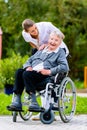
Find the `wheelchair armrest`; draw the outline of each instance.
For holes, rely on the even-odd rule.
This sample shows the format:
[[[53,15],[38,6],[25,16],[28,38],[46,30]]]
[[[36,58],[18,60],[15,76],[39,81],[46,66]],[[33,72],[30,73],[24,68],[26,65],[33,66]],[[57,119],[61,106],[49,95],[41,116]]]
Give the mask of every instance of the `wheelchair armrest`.
[[[62,73],[57,73],[54,78],[54,83],[60,84],[61,82],[64,78],[65,77],[68,75],[68,72],[60,72]]]

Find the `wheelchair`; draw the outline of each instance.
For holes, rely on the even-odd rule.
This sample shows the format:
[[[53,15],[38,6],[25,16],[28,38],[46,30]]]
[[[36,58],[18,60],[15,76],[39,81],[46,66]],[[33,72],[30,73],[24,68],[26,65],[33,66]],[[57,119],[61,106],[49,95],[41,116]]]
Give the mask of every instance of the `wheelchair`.
[[[28,110],[29,105],[31,102],[31,98],[25,91],[25,89],[22,96],[22,104],[23,110],[18,112],[19,111],[14,111],[12,112],[13,118],[13,122],[16,122],[17,118],[18,113],[19,114],[21,118],[25,121],[29,120],[30,118],[33,114],[33,112],[40,112],[40,119],[42,123],[46,124],[50,124],[54,121],[55,115],[55,114],[57,111],[61,119],[64,123],[68,123],[73,117],[75,113],[76,107],[76,90],[75,85],[74,83],[68,75],[68,73],[59,73],[61,74],[56,74],[56,76],[52,77],[52,82],[48,82],[46,85],[46,89],[41,91],[37,92],[37,97],[41,97],[41,95],[44,99],[44,103],[42,107],[41,105],[41,109],[37,111]],[[55,98],[57,101],[57,107],[54,107],[55,102]],[[12,100],[13,102],[15,94],[13,93]]]

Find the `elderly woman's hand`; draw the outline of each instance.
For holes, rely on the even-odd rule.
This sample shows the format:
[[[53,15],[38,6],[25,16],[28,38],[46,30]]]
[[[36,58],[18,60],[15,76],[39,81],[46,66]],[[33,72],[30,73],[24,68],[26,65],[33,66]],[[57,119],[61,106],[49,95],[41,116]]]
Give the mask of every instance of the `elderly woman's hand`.
[[[33,70],[32,67],[28,67],[27,66],[26,71],[32,71]]]
[[[42,69],[37,72],[39,72],[43,75],[50,75],[51,73],[52,72],[48,69]]]

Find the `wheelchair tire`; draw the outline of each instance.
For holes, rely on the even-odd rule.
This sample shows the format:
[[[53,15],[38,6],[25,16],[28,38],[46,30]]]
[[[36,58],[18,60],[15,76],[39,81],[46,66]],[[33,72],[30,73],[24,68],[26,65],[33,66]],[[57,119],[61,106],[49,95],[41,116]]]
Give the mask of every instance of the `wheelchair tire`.
[[[17,112],[15,111],[14,110],[12,114],[13,116],[13,122],[16,122],[17,118]]]
[[[25,121],[29,120],[32,115],[32,114],[33,113],[28,110],[29,109],[29,105],[31,101],[31,99],[27,93],[25,91],[25,89],[22,95],[22,110],[24,111],[20,111],[19,114],[21,118]]]
[[[25,121],[29,120],[32,115],[32,112],[30,112],[27,110],[28,111],[20,112],[19,113],[20,117]]]
[[[59,90],[59,96],[58,101],[59,113],[61,120],[65,123],[69,122],[72,118],[74,115],[76,107],[76,91],[75,86],[73,82],[69,77],[65,77],[61,83],[61,86]]]
[[[40,115],[40,119],[42,123],[47,124],[51,124],[54,120],[54,115],[53,111],[50,110],[50,111],[41,112]]]

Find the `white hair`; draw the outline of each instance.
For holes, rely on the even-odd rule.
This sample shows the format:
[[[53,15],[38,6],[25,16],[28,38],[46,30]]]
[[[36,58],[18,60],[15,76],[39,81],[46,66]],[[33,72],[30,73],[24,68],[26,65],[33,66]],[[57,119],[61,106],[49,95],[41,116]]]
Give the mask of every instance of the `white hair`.
[[[58,31],[54,31],[50,33],[50,36],[55,35],[62,39],[62,36]]]

